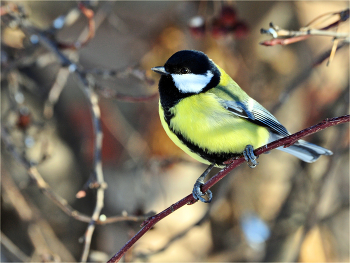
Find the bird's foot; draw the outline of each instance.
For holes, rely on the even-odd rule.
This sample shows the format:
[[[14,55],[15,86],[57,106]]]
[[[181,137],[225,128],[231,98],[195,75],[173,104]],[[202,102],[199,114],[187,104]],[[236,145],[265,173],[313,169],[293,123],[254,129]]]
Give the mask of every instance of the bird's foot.
[[[244,157],[247,162],[249,167],[251,168],[255,168],[258,164],[257,160],[256,162],[257,156],[254,155],[254,149],[252,145],[247,145],[243,152]]]
[[[194,198],[197,200],[199,200],[205,203],[210,203],[212,199],[212,192],[209,190],[207,190],[204,194],[201,189],[201,188],[204,184],[204,180],[205,178],[212,169],[214,166],[215,165],[210,165],[196,181],[196,182],[194,185],[192,193]],[[207,195],[207,199],[203,198]]]
[[[194,198],[201,201],[205,203],[210,203],[212,199],[212,192],[209,190],[207,190],[204,194],[201,189],[201,188],[204,184],[204,181],[200,181],[198,179],[194,185],[192,193]],[[203,197],[207,196],[207,199]]]

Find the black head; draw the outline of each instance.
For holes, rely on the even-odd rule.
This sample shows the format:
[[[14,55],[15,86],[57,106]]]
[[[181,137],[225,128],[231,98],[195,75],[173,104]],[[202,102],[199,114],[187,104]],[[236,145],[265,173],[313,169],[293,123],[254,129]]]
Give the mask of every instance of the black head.
[[[151,69],[156,72],[162,74],[159,84],[160,99],[163,106],[171,107],[183,98],[204,92],[218,85],[220,78],[220,72],[213,62],[202,52],[194,50],[182,50],[172,55],[167,61],[163,67],[156,67]]]
[[[186,74],[190,73],[197,74],[206,74],[208,70],[213,70],[213,68],[216,68],[213,62],[209,59],[207,55],[200,51],[192,50],[183,50],[177,52],[170,57],[164,66],[165,70],[171,74]]]

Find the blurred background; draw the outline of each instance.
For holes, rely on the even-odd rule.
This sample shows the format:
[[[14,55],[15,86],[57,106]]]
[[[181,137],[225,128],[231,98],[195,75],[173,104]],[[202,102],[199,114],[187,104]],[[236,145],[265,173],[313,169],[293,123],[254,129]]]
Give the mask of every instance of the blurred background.
[[[190,193],[197,178],[207,167],[186,156],[167,136],[159,122],[157,87],[159,76],[149,68],[163,65],[172,54],[181,49],[194,49],[203,51],[229,74],[246,92],[274,114],[287,129],[293,133],[329,118],[348,114],[349,96],[349,45],[340,40],[334,58],[330,59],[329,54],[335,41],[330,37],[316,36],[288,45],[262,46],[260,42],[271,39],[271,35],[261,35],[260,28],[268,29],[271,22],[283,29],[298,30],[321,15],[349,9],[349,2],[285,1],[131,1],[21,1],[11,2],[1,1],[1,125],[2,129],[1,174],[2,181],[1,202],[1,261],[79,261],[83,252],[85,232],[88,224],[65,214],[54,201],[47,197],[28,173],[28,166],[35,167],[52,191],[81,213],[91,216],[96,204],[93,172],[94,136],[90,104],[73,69],[62,63],[55,51],[42,44],[41,35],[79,67],[98,94],[103,135],[102,160],[104,179],[107,185],[102,216],[140,216],[138,221],[133,220],[97,225],[92,237],[88,261],[104,262],[117,252],[140,228],[140,224],[146,216],[161,211]],[[124,262],[173,262],[204,261],[209,262],[248,261],[349,262],[349,135],[348,124],[328,128],[305,139],[334,151],[334,156],[320,158],[316,163],[306,164],[290,155],[277,151],[261,156],[257,169],[251,169],[244,163],[212,188],[214,198],[211,204],[198,203],[181,208],[158,223],[127,252]],[[325,15],[310,27],[321,28],[334,23],[340,16]],[[348,20],[333,29],[349,34]],[[94,31],[91,24],[90,13],[94,14]],[[28,25],[41,34],[31,34]]]

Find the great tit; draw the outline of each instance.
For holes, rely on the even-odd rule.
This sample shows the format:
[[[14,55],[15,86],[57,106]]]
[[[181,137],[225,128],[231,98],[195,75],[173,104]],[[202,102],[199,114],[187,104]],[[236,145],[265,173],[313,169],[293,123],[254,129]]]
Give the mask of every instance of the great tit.
[[[163,66],[151,68],[160,75],[159,88],[160,99],[159,104],[159,111],[161,123],[167,134],[175,144],[195,159],[210,166],[198,179],[193,190],[194,197],[204,202],[210,202],[212,196],[210,191],[202,194],[201,187],[205,177],[214,166],[224,167],[223,162],[233,157],[237,157],[243,154],[250,167],[254,168],[257,164],[256,157],[253,152],[254,149],[281,138],[290,135],[286,128],[267,110],[256,101],[247,95],[229,75],[202,52],[194,50],[182,50],[172,55]],[[322,155],[332,155],[332,152],[322,147],[301,140],[287,148],[279,147],[278,149],[291,154],[306,162],[314,162]],[[209,200],[203,198],[207,193]]]

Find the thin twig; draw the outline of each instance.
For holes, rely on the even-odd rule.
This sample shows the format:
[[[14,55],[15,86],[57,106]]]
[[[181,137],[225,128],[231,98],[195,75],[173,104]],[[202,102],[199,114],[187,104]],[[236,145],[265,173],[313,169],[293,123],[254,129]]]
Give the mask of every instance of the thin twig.
[[[64,54],[59,49],[57,45],[48,38],[46,36],[42,31],[32,26],[28,20],[21,20],[20,26],[25,33],[29,35],[37,35],[40,44],[42,45],[58,58],[62,66],[68,68],[69,73],[76,73],[81,81],[84,93],[89,99],[92,106],[93,104],[92,113],[93,121],[95,129],[95,135],[97,139],[95,143],[94,166],[95,174],[101,179],[102,165],[100,161],[101,155],[102,135],[96,130],[101,131],[100,121],[94,117],[99,115],[98,97],[89,85],[84,72]],[[90,217],[79,212],[68,205],[67,201],[55,193],[44,180],[36,168],[25,158],[15,150],[15,146],[11,141],[6,129],[2,126],[2,132],[1,137],[14,157],[26,168],[28,173],[37,184],[40,190],[52,200],[68,215],[80,221],[91,223],[91,217]],[[129,220],[133,221],[137,220],[138,221],[143,219],[143,217],[125,216],[113,216],[110,221],[109,218],[103,220],[95,219],[94,224],[106,224],[110,222],[126,221]],[[105,188],[105,184],[100,180],[100,189]],[[13,19],[19,19],[15,15]],[[90,88],[93,91],[89,91]]]
[[[58,44],[59,47],[65,49],[71,49],[75,50],[81,48],[85,46],[92,40],[95,35],[95,33],[100,26],[112,10],[113,2],[105,2],[101,8],[94,14],[93,10],[89,9],[80,1],[78,4],[78,7],[82,14],[87,18],[88,22],[88,27],[83,30],[79,36],[77,41],[73,44],[59,43]]]
[[[85,243],[84,248],[81,259],[82,262],[86,262],[88,258],[89,251],[91,243],[91,239],[95,228],[95,222],[98,220],[104,205],[104,190],[106,189],[107,185],[104,180],[102,168],[102,162],[101,158],[103,134],[101,124],[101,117],[100,108],[98,104],[98,95],[94,92],[93,87],[90,83],[85,83],[88,81],[80,74],[78,74],[82,83],[85,84],[83,89],[91,105],[90,106],[95,137],[94,142],[94,173],[99,187],[97,190],[96,205],[87,229],[85,235]]]
[[[151,78],[146,75],[146,71],[141,69],[136,65],[134,66],[129,66],[124,69],[118,70],[108,69],[110,70],[102,69],[93,69],[84,71],[84,73],[91,73],[91,74],[100,76],[105,79],[108,78],[125,78],[131,76],[145,83],[150,86],[154,85],[156,81],[152,78]]]
[[[59,46],[48,38],[44,33],[32,26],[28,20],[17,18],[20,22],[19,24],[25,33],[31,35],[36,35],[39,43],[49,50],[51,52],[57,56],[61,63],[62,67],[68,67],[69,72],[73,72],[78,76],[80,85],[91,106],[91,114],[94,132],[95,136],[94,141],[94,161],[93,168],[96,181],[99,185],[97,191],[96,204],[91,218],[90,218],[88,227],[85,233],[84,243],[84,247],[81,259],[82,263],[87,261],[90,248],[91,240],[95,227],[96,223],[99,219],[104,203],[104,192],[106,185],[103,175],[101,158],[102,140],[103,136],[100,118],[100,109],[98,103],[98,97],[94,90],[95,84],[90,81],[86,78],[87,75],[80,70],[76,64],[71,61],[68,57],[59,50]],[[46,190],[43,192],[51,196],[52,196],[54,192],[48,191],[49,187],[44,180],[40,180],[39,174],[36,167],[27,166],[28,171],[32,176],[36,175],[36,179],[39,185]],[[94,29],[93,18],[93,12],[87,9],[81,4],[79,5],[81,9],[89,19],[90,29]],[[57,195],[51,200],[58,201],[57,203],[62,209],[67,210],[67,203],[62,205],[63,199]]]
[[[87,35],[85,40],[80,40],[80,39],[76,42],[72,44],[58,43],[58,47],[60,48],[67,49],[78,49],[82,47],[87,45],[91,39],[95,36],[95,27],[94,14],[93,10],[89,9],[80,1],[78,4],[78,8],[87,19],[88,21],[88,35]]]
[[[196,222],[181,232],[177,234],[170,238],[166,244],[160,248],[155,251],[150,252],[146,254],[147,253],[141,253],[136,255],[136,258],[140,258],[145,260],[151,256],[161,253],[168,249],[174,242],[182,238],[188,234],[194,227],[202,225],[208,218],[210,213],[210,209],[208,209],[204,215]]]
[[[322,30],[314,29],[310,29],[303,31],[297,31],[281,29],[276,30],[275,28],[274,32],[262,30],[262,33],[266,33],[271,34],[274,38],[281,37],[292,37],[311,36],[326,36],[338,38],[345,38],[349,37],[349,34],[347,33],[338,32]]]
[[[259,43],[260,45],[267,46],[283,45],[287,45],[301,41],[306,39],[310,37],[312,35],[304,35],[306,36],[301,36],[289,38],[274,38],[270,40],[266,40],[262,42]]]
[[[6,128],[2,127],[1,130],[1,137],[6,149],[8,149],[17,162],[21,164],[27,171],[27,172],[30,177],[35,183],[39,189],[44,194],[50,199],[65,213],[69,216],[79,221],[87,223],[91,222],[91,217],[84,214],[76,210],[69,205],[66,199],[55,193],[52,189],[45,181],[35,166],[34,166],[22,155],[17,152],[15,146],[12,142]],[[124,221],[140,221],[144,220],[145,216],[111,216],[113,217],[108,217],[102,220],[98,219],[95,223],[101,225],[117,222]]]
[[[331,49],[325,52],[315,60],[314,61],[312,65],[312,67],[316,67],[328,58],[330,57],[333,51],[332,51],[334,48],[334,44]],[[344,41],[339,44],[337,44],[335,52],[336,51],[337,51],[346,45],[349,45],[349,42],[346,42]]]
[[[312,64],[300,70],[300,73],[293,78],[283,92],[280,94],[279,99],[272,107],[270,111],[271,113],[275,113],[285,102],[287,99],[296,88],[300,87],[300,84],[308,78],[312,72],[314,67],[318,66],[319,65],[327,59],[330,56],[332,49],[328,50],[322,54],[312,62]],[[345,46],[349,44],[350,43],[343,42],[337,46],[337,51]]]
[[[321,219],[319,217],[317,209],[322,198],[328,186],[327,182],[334,173],[335,172],[331,170],[333,170],[336,162],[342,154],[344,150],[344,146],[339,143],[339,139],[344,138],[348,131],[345,126],[337,126],[338,133],[335,134],[331,148],[333,152],[333,157],[329,160],[326,168],[325,168],[323,173],[317,181],[313,190],[314,196],[311,204],[307,211],[303,229],[302,236],[299,240],[298,252],[300,250],[303,242],[309,232],[315,225],[319,223]],[[343,95],[347,94],[350,90],[346,89],[333,104],[336,105],[340,105],[338,100],[343,98]],[[347,106],[343,104],[344,111],[346,111]]]
[[[109,98],[113,97],[114,99],[121,100],[127,102],[144,102],[152,100],[158,97],[159,96],[158,92],[147,96],[132,96],[115,92],[115,94],[111,96],[106,94],[104,91],[103,93],[100,93],[105,96],[103,97]]]
[[[29,256],[28,256],[17,247],[2,231],[1,233],[1,244],[17,259],[22,262],[29,262],[31,261]]]
[[[61,261],[60,257],[50,249],[45,239],[42,229],[39,225],[35,224],[30,224],[28,227],[28,235],[34,248],[34,252],[31,261],[38,261],[47,262],[52,261],[54,262]]]
[[[330,178],[332,174],[331,172],[334,167],[335,160],[339,157],[339,153],[341,151],[338,139],[335,142],[335,147],[332,147],[332,149],[337,148],[334,152],[334,157],[330,159],[325,170],[322,175],[317,184],[312,192],[316,195],[312,201],[312,203],[308,209],[308,211],[305,216],[306,216],[305,221],[303,224],[302,232],[300,237],[297,251],[300,252],[302,244],[305,239],[307,235],[315,225],[319,223],[321,219],[318,215],[317,210],[319,204],[327,186],[326,181]],[[298,257],[298,255],[301,253],[296,253],[296,261]],[[339,136],[340,139],[343,136]],[[344,129],[343,132],[344,134]]]
[[[51,227],[46,220],[42,217],[40,212],[36,206],[24,197],[8,173],[3,168],[2,177],[2,190],[6,198],[15,210],[23,223],[23,226],[28,226],[28,235],[31,230],[29,229],[40,229],[40,237],[44,236],[45,240],[43,246],[46,247],[46,251],[53,251],[55,252],[46,253],[46,255],[54,255],[55,253],[61,255],[62,260],[69,261],[74,261],[74,258],[64,245],[58,238]],[[31,242],[36,249],[35,241],[36,243],[35,237]],[[28,262],[27,260],[23,262]]]
[[[282,29],[272,23],[270,23],[269,29],[260,29],[261,34],[266,34],[271,35],[274,39],[264,41],[259,44],[267,46],[282,45],[286,45],[304,40],[312,36],[323,36],[332,37],[336,39],[342,39],[347,42],[349,42],[349,33],[345,33],[336,31],[330,31],[328,30],[335,27],[349,19],[349,9],[346,9],[340,12],[330,13],[333,15],[338,15],[338,20],[335,22],[321,28],[311,28],[310,26],[317,20],[326,15],[331,14],[327,13],[320,16],[311,21],[306,27],[301,28],[297,31]]]
[[[13,157],[26,169],[28,174],[32,180],[36,183],[37,187],[48,197],[60,208],[68,215],[80,221],[87,222],[91,221],[89,217],[75,210],[70,206],[66,200],[54,192],[51,188],[45,181],[35,166],[34,166],[22,155],[17,152],[14,144],[13,144],[7,131],[3,126],[1,129],[1,138],[4,143],[6,148],[10,151]]]
[[[111,13],[113,9],[113,5],[116,3],[112,1],[104,1],[100,3],[102,4],[102,5],[94,15],[93,18],[95,25],[95,31],[94,29],[95,33],[105,20],[107,16]],[[91,29],[89,26],[82,30],[82,31],[78,38],[78,42],[83,42],[86,35],[88,35]]]
[[[65,86],[70,73],[67,67],[61,67],[58,72],[56,78],[56,79],[49,93],[48,98],[44,105],[44,116],[48,119],[52,117],[53,115],[53,108],[56,103],[57,102],[62,91],[64,87]]]
[[[327,66],[331,63],[335,55],[335,53],[337,49],[337,47],[339,43],[339,39],[334,39],[332,48],[330,54],[329,59],[327,63]]]
[[[348,126],[338,126],[333,129],[341,130],[341,133],[336,132],[334,136],[332,146],[333,156],[327,160],[327,165],[322,174],[316,178],[310,175],[300,176],[302,168],[295,172],[292,178],[291,188],[288,195],[281,205],[281,209],[276,217],[271,230],[271,237],[266,244],[265,256],[262,260],[263,262],[280,261],[289,261],[293,262],[298,259],[302,243],[305,238],[307,233],[319,220],[316,207],[320,199],[323,195],[322,188],[326,187],[325,180],[332,175],[331,170],[341,154],[342,149],[347,146],[339,143],[344,138],[344,134],[347,130]],[[347,112],[347,103],[343,101],[348,95],[348,86],[344,90],[332,104],[329,110],[325,109],[324,113],[328,112],[332,108],[331,112]],[[299,229],[302,229],[294,243],[289,248],[288,255],[281,253],[284,249],[291,237],[294,236]],[[297,214],[301,217],[291,216]]]
[[[327,119],[320,123],[291,135],[278,140],[263,146],[255,150],[254,153],[257,156],[276,148],[282,146],[286,147],[291,145],[300,139],[329,127],[350,121],[350,115],[346,115],[344,116],[328,119]],[[190,194],[176,203],[154,216],[144,221],[141,226],[143,228],[118,251],[107,263],[111,263],[118,262],[133,244],[137,241],[150,229],[158,222],[165,217],[169,215],[178,209],[187,204],[193,204],[198,201]],[[205,192],[224,177],[231,171],[241,164],[246,161],[243,156],[237,159],[232,159],[227,161],[228,166],[222,170],[210,179],[203,185],[202,190]]]
[[[109,131],[112,136],[118,140],[127,152],[135,164],[143,163],[145,158],[149,155],[150,150],[148,145],[146,141],[142,137],[142,136],[139,132],[135,130],[129,122],[120,111],[118,107],[115,107],[113,112],[106,112],[102,121],[104,126]],[[115,127],[114,122],[118,123],[120,127]],[[131,140],[134,143],[130,143]]]

